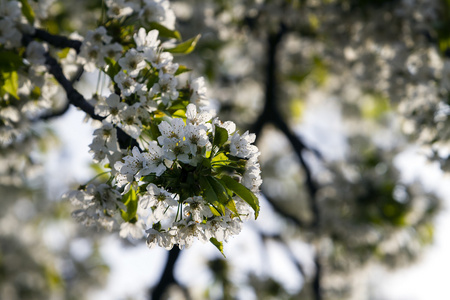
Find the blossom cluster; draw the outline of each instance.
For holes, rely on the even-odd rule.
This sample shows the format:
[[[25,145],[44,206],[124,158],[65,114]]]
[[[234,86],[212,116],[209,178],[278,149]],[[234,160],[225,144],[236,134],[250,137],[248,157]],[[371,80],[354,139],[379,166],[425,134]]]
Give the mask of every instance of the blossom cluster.
[[[196,38],[177,45],[173,41],[161,42],[159,30],[140,27],[134,33],[125,48],[118,42],[123,38],[106,25],[88,32],[82,43],[77,60],[88,71],[99,69],[110,78],[111,93],[106,96],[96,94],[90,101],[94,106],[95,114],[103,119],[101,126],[94,131],[94,138],[90,146],[95,162],[100,163],[111,169],[110,180],[97,186],[92,184],[80,188],[64,195],[80,208],[74,212],[74,217],[87,225],[97,225],[111,230],[120,228],[120,236],[139,239],[145,236],[149,247],[157,245],[169,249],[175,245],[188,248],[196,238],[202,241],[211,241],[216,247],[241,230],[242,221],[258,214],[259,206],[257,196],[261,182],[258,148],[254,145],[255,135],[247,132],[240,134],[233,122],[221,122],[208,108],[209,102],[203,77],[190,79],[185,86],[181,86],[177,76],[189,69],[174,62],[173,52],[182,53],[195,46]],[[123,17],[136,13],[137,9],[131,1],[123,2],[107,2],[109,18],[116,19],[110,14],[117,13],[117,22]],[[136,141],[135,145],[121,145],[118,136],[119,129]],[[165,7],[165,1],[145,1]],[[165,10],[166,20],[170,18],[169,10]],[[145,14],[142,10],[137,15]]]

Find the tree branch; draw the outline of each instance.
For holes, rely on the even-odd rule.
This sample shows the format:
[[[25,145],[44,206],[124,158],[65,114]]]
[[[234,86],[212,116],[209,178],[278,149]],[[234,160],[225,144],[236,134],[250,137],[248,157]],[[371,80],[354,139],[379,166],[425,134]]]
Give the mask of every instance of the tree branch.
[[[166,264],[159,282],[151,291],[151,300],[161,300],[164,294],[171,285],[176,285],[180,287],[185,295],[186,299],[190,299],[191,298],[186,288],[185,288],[175,279],[174,274],[174,268],[177,260],[180,254],[180,249],[176,246],[170,250],[167,259]]]
[[[75,49],[78,54],[79,54],[82,43],[81,41],[69,39],[63,36],[57,35],[53,35],[44,30],[36,28],[34,33],[32,36],[33,38],[37,38],[42,40],[58,48],[71,48]]]
[[[309,150],[320,157],[320,152],[308,149],[303,142],[289,127],[279,111],[277,104],[278,87],[276,74],[277,70],[277,51],[280,43],[284,35],[287,31],[287,27],[281,23],[278,32],[269,35],[267,42],[267,54],[265,103],[263,111],[254,124],[252,130],[258,138],[265,124],[271,123],[283,133],[289,141],[295,152],[305,173],[306,178],[305,182],[308,192],[310,205],[313,216],[313,220],[310,229],[317,232],[319,230],[320,218],[320,213],[316,197],[318,189],[313,179],[311,170],[304,158],[304,151]],[[316,265],[316,272],[313,281],[313,289],[316,300],[322,300],[320,277],[321,279],[321,266],[317,255],[315,259]],[[273,208],[277,209],[276,204]],[[291,215],[288,219],[292,220]],[[273,205],[273,201],[269,201]]]

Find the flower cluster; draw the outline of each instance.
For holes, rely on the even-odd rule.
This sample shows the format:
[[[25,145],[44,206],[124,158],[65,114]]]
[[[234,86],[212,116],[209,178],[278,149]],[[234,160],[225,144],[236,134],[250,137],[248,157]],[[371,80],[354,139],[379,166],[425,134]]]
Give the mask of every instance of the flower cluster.
[[[196,238],[202,241],[210,241],[220,249],[221,243],[240,231],[242,221],[258,214],[260,208],[256,194],[261,184],[258,148],[254,145],[255,135],[247,132],[240,134],[233,122],[221,122],[208,107],[209,103],[204,79],[200,77],[189,80],[185,86],[181,86],[177,76],[189,70],[175,62],[172,53],[190,53],[198,38],[191,39],[178,45],[160,40],[163,31],[141,27],[133,33],[125,48],[115,41],[122,41],[128,38],[118,34],[107,24],[87,33],[77,59],[87,72],[98,68],[111,79],[109,96],[96,95],[90,102],[94,105],[95,114],[103,119],[101,127],[95,130],[93,142],[90,146],[95,161],[111,169],[110,180],[99,185],[82,186],[79,190],[67,193],[65,197],[80,207],[73,215],[84,224],[101,226],[111,230],[120,228],[120,236],[141,239],[145,234],[149,248],[157,245],[169,249],[176,245],[188,248]],[[159,22],[167,36],[170,26],[163,22],[171,17],[165,1],[146,1],[141,10],[132,2],[108,1],[108,14],[112,24],[136,13],[145,17],[147,23]],[[124,145],[118,139],[119,129],[131,137],[137,143]],[[145,10],[152,5],[154,14],[164,11],[165,19],[155,15],[151,17]],[[178,34],[171,30],[169,38]]]
[[[247,132],[241,136],[235,130],[234,122],[222,123],[217,119],[212,120],[212,115],[205,111],[198,113],[194,104],[189,104],[186,111],[186,123],[180,118],[162,121],[158,126],[160,133],[156,141],[150,141],[142,153],[136,146],[130,155],[125,156],[122,161],[116,162],[114,166],[117,172],[115,179],[118,187],[123,188],[123,194],[137,198],[136,213],[127,211],[129,221],[139,220],[133,223],[123,223],[121,227],[121,235],[139,236],[135,227],[139,226],[142,237],[143,232],[142,228],[147,228],[147,242],[150,248],[156,244],[165,248],[172,248],[174,244],[189,247],[195,237],[202,241],[207,241],[213,238],[219,242],[226,241],[229,236],[239,232],[242,220],[250,217],[252,207],[258,213],[257,200],[251,191],[257,191],[261,183],[257,158],[259,151],[252,143],[255,137]]]

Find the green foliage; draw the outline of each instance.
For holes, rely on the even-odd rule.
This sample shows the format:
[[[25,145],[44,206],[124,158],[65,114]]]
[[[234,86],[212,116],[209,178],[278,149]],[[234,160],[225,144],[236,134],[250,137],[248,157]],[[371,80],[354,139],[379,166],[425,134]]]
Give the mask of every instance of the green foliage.
[[[120,65],[115,61],[112,59],[108,57],[105,57],[104,59],[107,64],[106,70],[105,73],[113,80],[115,75],[117,75],[121,69]]]
[[[24,66],[23,60],[21,56],[17,53],[10,51],[2,50],[0,53],[0,68],[1,72],[0,85],[0,91],[1,97],[7,93],[9,94],[18,100],[19,98],[17,92],[19,84],[19,80],[17,71],[20,67]]]
[[[210,242],[219,250],[224,257],[225,259],[226,257],[223,251],[223,242],[219,242],[216,238],[210,238]]]
[[[2,96],[6,93],[10,94],[12,96],[18,100],[19,100],[19,97],[17,93],[18,89],[18,75],[16,71],[12,71],[8,72],[1,71],[1,75],[2,77],[0,80],[1,88],[0,93]]]
[[[243,200],[249,204],[255,212],[255,220],[258,217],[260,208],[259,204],[259,200],[255,195],[254,193],[244,186],[229,176],[225,175],[223,176],[222,176],[221,180],[225,185],[228,189],[232,190],[235,193]]]
[[[225,215],[225,207],[221,201],[220,200],[221,196],[217,195],[217,194],[212,185],[211,186],[210,176],[200,176],[199,179],[199,183],[202,190],[204,199],[212,206],[212,211],[215,215],[219,216],[221,215]]]
[[[202,35],[197,35],[197,36],[175,46],[174,48],[166,49],[166,51],[175,54],[188,54],[192,52],[194,50],[197,43],[201,36]]]
[[[213,147],[221,148],[227,141],[228,139],[228,134],[227,130],[218,126],[216,126],[215,129],[215,131],[213,143]]]
[[[179,65],[178,69],[177,70],[174,75],[177,76],[184,73],[189,72],[192,70],[183,65]]]
[[[122,201],[125,205],[127,207],[127,211],[121,210],[121,215],[124,221],[129,222],[131,222],[136,221],[137,201],[137,196],[135,190],[132,188],[130,188],[129,192],[128,192],[122,197]]]
[[[150,23],[150,25],[151,29],[156,29],[159,31],[159,35],[162,37],[170,38],[174,38],[178,40],[181,40],[181,36],[179,32],[176,30],[172,30],[158,23],[154,22]]]
[[[34,12],[29,4],[27,0],[18,0],[21,2],[22,6],[22,8],[21,9],[23,14],[29,22],[31,24],[35,23],[34,22],[35,16]]]

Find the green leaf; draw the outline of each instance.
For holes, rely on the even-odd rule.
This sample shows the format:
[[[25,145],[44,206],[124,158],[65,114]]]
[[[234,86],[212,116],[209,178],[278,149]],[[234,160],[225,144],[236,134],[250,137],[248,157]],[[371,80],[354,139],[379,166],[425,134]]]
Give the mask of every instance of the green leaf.
[[[210,183],[206,176],[200,176],[199,180],[200,186],[203,192],[203,196],[207,202],[211,204],[214,209],[213,214],[216,210],[219,215],[224,215],[225,213],[225,209],[224,204],[220,203],[218,195],[216,193]]]
[[[104,59],[107,64],[106,72],[105,73],[112,79],[110,80],[114,80],[114,76],[118,74],[121,69],[121,68],[118,63],[112,59],[108,57],[105,57]]]
[[[137,204],[137,196],[135,190],[132,188],[130,188],[130,191],[124,195],[123,194],[122,201],[125,205],[127,207],[127,211],[121,210],[121,215],[124,221],[129,222],[136,218]]]
[[[62,59],[66,58],[71,48],[67,47],[65,49],[64,47],[61,51],[60,50],[57,54],[60,59]]]
[[[17,93],[19,84],[18,81],[18,75],[16,71],[6,72],[1,72],[3,78],[2,89],[3,91],[8,93],[12,96],[18,100],[19,100],[19,97]]]
[[[225,175],[221,177],[221,179],[228,189],[232,190],[235,193],[243,200],[249,204],[253,209],[255,212],[255,219],[258,217],[260,208],[259,204],[259,200],[254,194],[254,193],[244,186],[229,176]]]
[[[176,110],[176,111],[172,113],[172,117],[181,118],[185,120],[186,118],[185,111],[181,109],[180,109]]]
[[[219,250],[224,257],[225,259],[226,257],[223,251],[223,243],[218,241],[216,238],[210,238],[210,242]]]
[[[14,52],[10,51],[0,51],[0,69],[5,72],[8,71],[14,71],[16,70],[20,67],[24,65],[23,60],[23,58],[18,54]]]
[[[227,192],[226,188],[217,178],[210,176],[206,176],[207,181],[208,181],[215,193],[217,197],[219,202],[224,205],[225,205],[229,202],[230,198],[230,197]]]
[[[171,53],[180,54],[188,54],[192,52],[194,50],[197,43],[201,36],[202,35],[197,35],[197,36],[179,44],[173,48],[167,49],[164,50]]]
[[[179,75],[183,73],[189,72],[193,69],[190,69],[183,65],[179,65],[178,69],[177,70],[174,75],[175,76]]]
[[[155,22],[151,22],[150,25],[152,29],[157,29],[159,32],[159,36],[169,38],[174,38],[178,40],[181,40],[181,36],[179,32],[175,30],[168,29],[168,28],[160,24]]]
[[[34,20],[35,16],[34,12],[29,4],[27,0],[18,0],[20,1],[22,5],[22,9],[21,9],[23,14],[29,22],[30,24],[34,24]]]
[[[219,148],[223,145],[228,141],[228,134],[227,130],[218,126],[215,126],[215,132],[214,137],[213,146],[217,146]]]

